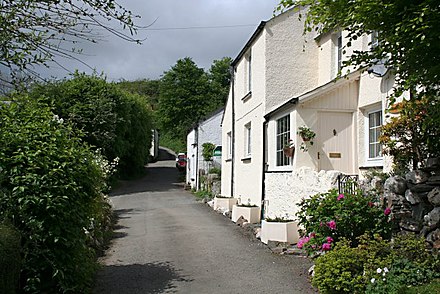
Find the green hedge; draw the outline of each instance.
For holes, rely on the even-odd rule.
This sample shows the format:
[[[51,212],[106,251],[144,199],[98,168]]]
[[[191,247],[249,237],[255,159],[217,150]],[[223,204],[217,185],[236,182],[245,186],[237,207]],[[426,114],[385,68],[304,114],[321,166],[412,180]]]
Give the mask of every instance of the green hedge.
[[[0,224],[0,285],[1,293],[7,294],[11,294],[16,292],[18,285],[21,266],[20,247],[20,237],[17,231],[9,225]]]
[[[73,124],[74,128],[81,129],[84,134],[84,140],[96,149],[101,149],[106,158],[111,161],[116,158],[120,159],[118,170],[124,175],[133,176],[143,170],[148,158],[152,135],[152,114],[146,98],[122,90],[116,84],[108,83],[104,78],[96,76],[89,76],[85,74],[75,73],[72,79],[67,79],[35,86],[29,94],[35,99],[43,97],[47,103],[53,106],[55,112],[60,118]]]
[[[100,234],[106,212],[102,204],[105,200],[102,193],[105,186],[105,175],[94,152],[78,137],[72,127],[55,116],[49,107],[42,103],[23,97],[8,105],[0,103],[0,187],[4,193],[0,193],[0,219],[7,220],[17,228],[22,238],[22,255],[23,259],[21,277],[21,289],[27,293],[50,293],[63,292],[82,293],[88,291],[96,268],[95,252],[90,241]]]

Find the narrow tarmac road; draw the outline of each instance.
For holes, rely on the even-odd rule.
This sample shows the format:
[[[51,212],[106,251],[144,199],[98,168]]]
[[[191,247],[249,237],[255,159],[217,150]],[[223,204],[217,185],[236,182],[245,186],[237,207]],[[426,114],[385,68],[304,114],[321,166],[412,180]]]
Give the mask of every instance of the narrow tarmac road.
[[[315,293],[308,282],[307,271],[310,265],[309,261],[301,257],[275,255],[263,244],[245,234],[245,230],[235,225],[225,217],[216,213],[206,205],[195,201],[194,197],[177,183],[178,174],[174,160],[162,160],[149,166],[147,175],[139,180],[125,183],[110,196],[119,218],[115,238],[102,261],[103,267],[98,273],[94,293],[99,294],[115,293],[119,294],[128,293],[244,293]]]

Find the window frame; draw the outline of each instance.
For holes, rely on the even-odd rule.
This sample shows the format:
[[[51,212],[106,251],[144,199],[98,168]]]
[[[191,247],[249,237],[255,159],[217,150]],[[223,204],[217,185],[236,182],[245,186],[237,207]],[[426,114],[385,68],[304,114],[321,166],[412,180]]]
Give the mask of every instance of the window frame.
[[[376,142],[370,141],[372,138],[370,134],[371,127],[370,126],[371,115],[373,114],[380,113],[380,124],[373,127],[375,129],[382,127],[384,124],[384,115],[383,110],[381,106],[377,106],[375,107],[371,107],[365,110],[365,144],[364,142],[365,150],[366,166],[383,166],[383,146],[378,142],[379,134]],[[379,156],[375,157],[370,157],[370,144],[379,144],[380,150]]]
[[[232,151],[233,153],[232,146],[232,131],[228,131],[230,132],[227,132],[226,136],[227,142],[226,141],[227,145],[227,153],[226,160],[230,160],[232,157]]]
[[[250,48],[246,59],[247,61],[247,89],[250,94],[252,91],[252,51]]]
[[[245,144],[244,157],[246,158],[250,158],[252,154],[252,123],[250,122],[244,125],[245,131],[244,133],[245,137]]]
[[[291,121],[290,112],[280,117],[275,120],[275,168],[281,168],[291,166],[292,162],[291,158],[287,157],[284,153],[283,148],[288,143],[291,138]],[[281,123],[283,124],[280,128],[280,122],[286,118],[286,122]]]

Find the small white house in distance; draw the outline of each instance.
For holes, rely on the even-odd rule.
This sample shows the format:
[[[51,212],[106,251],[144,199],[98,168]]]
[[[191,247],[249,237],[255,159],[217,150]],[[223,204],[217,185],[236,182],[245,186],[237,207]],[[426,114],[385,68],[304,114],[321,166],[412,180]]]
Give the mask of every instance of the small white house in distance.
[[[209,169],[214,167],[221,168],[221,120],[224,112],[224,108],[221,108],[210,115],[205,119],[194,126],[187,136],[187,165],[186,182],[194,189],[198,190],[200,187],[200,175],[208,173]],[[203,144],[206,143],[213,143],[216,147],[212,162],[206,162],[202,156]]]
[[[283,217],[294,218],[297,210],[297,204],[301,199],[337,187],[337,176],[341,174],[362,176],[363,171],[374,168],[383,171],[390,171],[391,160],[383,156],[379,141],[380,129],[384,121],[384,112],[395,78],[380,65],[371,69],[353,70],[346,78],[336,79],[337,73],[341,69],[342,61],[350,56],[353,50],[369,50],[370,46],[377,45],[372,36],[363,36],[344,52],[343,48],[347,41],[346,31],[337,31],[318,36],[311,32],[303,36],[304,24],[298,16],[305,13],[304,8],[296,7],[261,23],[232,64],[234,74],[222,124],[222,137],[224,149],[222,164],[222,195],[238,198],[243,202],[250,202],[262,208],[263,217]],[[302,126],[314,132],[313,142],[304,140],[298,133]],[[294,154],[286,155],[284,149],[288,145],[296,146]]]

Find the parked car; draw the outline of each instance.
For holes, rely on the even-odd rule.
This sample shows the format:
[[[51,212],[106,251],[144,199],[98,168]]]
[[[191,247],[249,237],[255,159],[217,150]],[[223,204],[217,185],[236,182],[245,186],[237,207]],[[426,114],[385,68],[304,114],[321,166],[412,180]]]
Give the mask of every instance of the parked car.
[[[182,171],[186,170],[187,161],[187,157],[185,153],[179,153],[176,158],[176,167],[179,171],[183,172]]]

